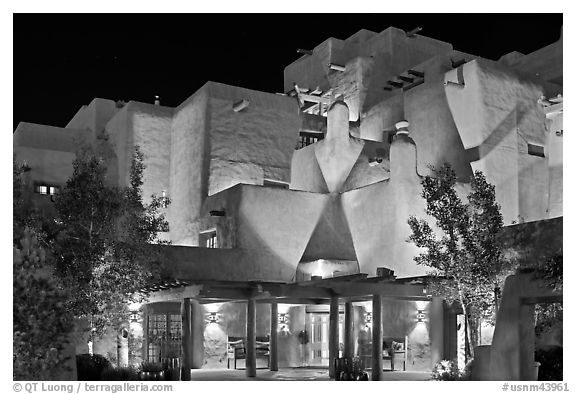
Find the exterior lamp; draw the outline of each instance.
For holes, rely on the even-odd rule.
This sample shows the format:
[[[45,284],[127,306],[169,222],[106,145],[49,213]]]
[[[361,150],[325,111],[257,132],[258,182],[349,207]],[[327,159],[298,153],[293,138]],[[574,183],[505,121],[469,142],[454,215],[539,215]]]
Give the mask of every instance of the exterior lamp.
[[[372,312],[366,312],[365,317],[365,324],[366,328],[368,328],[372,326]]]
[[[210,312],[208,315],[208,322],[211,323],[218,323],[218,319],[219,320],[216,312]]]
[[[279,313],[278,316],[278,323],[281,331],[287,330],[288,318],[287,314],[285,313]]]
[[[130,322],[135,323],[138,321],[139,315],[139,311],[137,310],[134,310],[130,311]]]
[[[418,310],[417,313],[417,321],[419,322],[423,322],[426,316],[424,310]]]

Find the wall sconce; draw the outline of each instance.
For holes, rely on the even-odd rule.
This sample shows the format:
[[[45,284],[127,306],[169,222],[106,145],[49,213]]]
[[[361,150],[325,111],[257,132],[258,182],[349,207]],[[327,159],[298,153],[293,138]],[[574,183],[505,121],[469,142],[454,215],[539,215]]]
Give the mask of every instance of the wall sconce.
[[[280,331],[283,332],[288,331],[288,317],[286,313],[279,313],[278,316],[278,322]]]
[[[418,310],[417,313],[417,321],[419,322],[423,322],[426,316],[424,310]]]
[[[130,322],[135,323],[138,321],[139,315],[139,311],[137,310],[134,310],[130,311]]]
[[[208,315],[208,323],[218,323],[219,320],[216,312],[210,312]]]
[[[340,65],[332,63],[329,63],[328,65],[329,69],[341,72],[344,72],[346,70],[345,66]]]
[[[367,328],[372,326],[372,322],[373,320],[372,316],[372,312],[366,312],[365,317],[365,324]]]

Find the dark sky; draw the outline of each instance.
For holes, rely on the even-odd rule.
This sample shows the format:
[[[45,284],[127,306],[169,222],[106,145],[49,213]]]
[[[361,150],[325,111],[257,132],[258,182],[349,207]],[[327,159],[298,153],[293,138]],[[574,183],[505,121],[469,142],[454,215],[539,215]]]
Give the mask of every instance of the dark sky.
[[[155,95],[161,95],[162,105],[177,106],[209,80],[263,91],[278,92],[283,91],[283,68],[301,56],[296,53],[297,48],[311,49],[329,37],[344,39],[362,28],[379,32],[392,25],[407,31],[421,25],[423,35],[452,43],[455,49],[490,59],[497,59],[502,55],[515,50],[527,54],[559,39],[563,21],[562,14],[176,14],[43,14],[39,15],[17,14],[14,18],[14,129],[20,121],[46,124],[63,127],[83,104],[89,104],[94,97],[152,102]]]

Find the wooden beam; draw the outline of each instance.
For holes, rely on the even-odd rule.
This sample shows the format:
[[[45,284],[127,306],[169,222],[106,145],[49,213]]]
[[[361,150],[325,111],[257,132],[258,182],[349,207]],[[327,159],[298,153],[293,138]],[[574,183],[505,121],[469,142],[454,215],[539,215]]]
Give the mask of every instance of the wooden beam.
[[[387,283],[374,283],[352,282],[346,283],[333,283],[330,288],[339,295],[343,297],[362,296],[369,294],[379,294],[385,297],[392,297],[396,298],[405,297],[425,297],[424,289],[424,285],[411,285]]]
[[[203,285],[191,285],[187,286],[157,291],[152,293],[148,297],[148,303],[180,301],[185,298],[196,298],[199,294],[203,287]]]
[[[301,93],[298,95],[300,100],[309,102],[320,103],[327,105],[329,104],[329,98],[308,94]]]
[[[416,77],[420,78],[424,78],[425,74],[422,72],[416,70],[410,69],[407,73]]]
[[[357,274],[346,275],[328,278],[299,282],[296,284],[303,287],[308,286],[314,286],[329,287],[332,283],[339,282],[348,282],[361,280],[367,278],[369,274],[362,273]]]

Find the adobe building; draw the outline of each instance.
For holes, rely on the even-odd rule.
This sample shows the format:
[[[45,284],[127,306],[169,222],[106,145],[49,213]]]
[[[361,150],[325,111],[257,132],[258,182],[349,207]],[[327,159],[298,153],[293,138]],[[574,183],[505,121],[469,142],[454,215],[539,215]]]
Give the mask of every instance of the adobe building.
[[[173,201],[165,210],[171,229],[161,236],[173,244],[164,248],[166,271],[175,279],[150,289],[149,302],[136,311],[131,325],[142,334],[144,360],[179,362],[185,371],[191,368],[232,368],[232,361],[253,377],[259,367],[328,366],[334,357],[360,355],[373,370],[388,368],[427,371],[439,360],[456,358],[463,345],[458,312],[425,293],[423,284],[428,270],[412,261],[419,249],[406,241],[411,231],[406,221],[410,215],[425,217],[425,201],[420,197],[422,177],[430,174],[430,167],[450,162],[457,173],[461,195],[466,196],[472,172],[480,169],[495,187],[506,225],[562,218],[562,39],[531,54],[511,53],[496,61],[457,51],[451,44],[391,27],[379,33],[363,30],[344,40],[328,38],[284,69],[284,93],[269,93],[209,82],[176,108],[131,101],[125,104],[98,98],[81,108],[65,128],[21,122],[14,135],[14,152],[31,169],[25,174],[37,193],[36,201],[49,209],[50,199],[70,176],[76,149],[81,144],[98,145],[107,156],[110,180],[126,186],[133,146],[139,146],[145,157],[143,196],[166,195]],[[104,340],[94,345],[94,353],[116,352],[116,342]],[[370,344],[395,342],[395,351]],[[117,362],[128,362],[125,342]],[[490,343],[490,331],[482,337]]]

